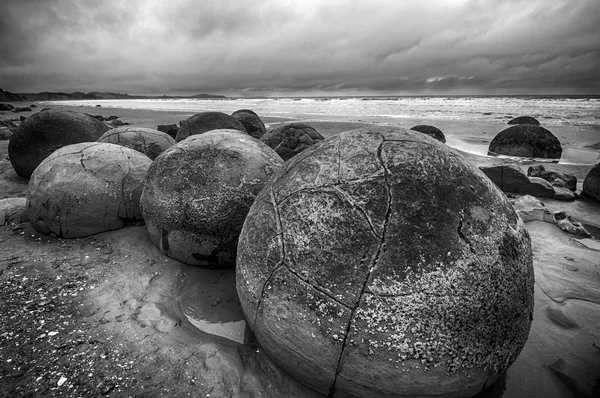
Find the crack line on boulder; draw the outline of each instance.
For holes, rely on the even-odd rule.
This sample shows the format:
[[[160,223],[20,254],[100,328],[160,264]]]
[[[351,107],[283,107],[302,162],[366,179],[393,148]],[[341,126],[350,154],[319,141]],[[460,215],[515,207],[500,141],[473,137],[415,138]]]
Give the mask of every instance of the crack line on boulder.
[[[337,382],[341,369],[343,355],[347,346],[348,337],[350,333],[353,322],[360,305],[361,300],[364,295],[373,272],[376,268],[378,264],[383,247],[385,243],[385,238],[390,217],[392,205],[392,192],[389,179],[390,173],[385,164],[382,157],[382,148],[386,138],[382,136],[383,140],[379,145],[377,149],[377,157],[384,171],[384,179],[387,189],[387,207],[383,226],[382,237],[374,257],[370,268],[367,274],[357,301],[351,313],[349,321],[347,325],[336,369],[334,380],[330,388],[328,397],[331,398],[335,395]]]
[[[274,270],[271,273],[263,285],[261,290],[261,294],[257,304],[256,311],[254,317],[252,326],[255,327],[261,305],[262,305],[264,296],[266,292],[267,287],[269,284],[275,273],[285,266],[284,262],[280,261],[276,266]]]
[[[464,218],[464,214],[461,210],[459,221],[457,228],[457,233],[460,239],[465,242],[468,246],[472,254],[477,256],[477,253],[473,247],[471,242],[462,231]]]
[[[348,193],[336,186],[331,187],[342,196],[347,202],[351,204],[353,208],[357,210],[364,216],[371,231],[376,238],[380,240],[383,238],[376,232],[371,219],[364,209],[355,203],[354,202]]]

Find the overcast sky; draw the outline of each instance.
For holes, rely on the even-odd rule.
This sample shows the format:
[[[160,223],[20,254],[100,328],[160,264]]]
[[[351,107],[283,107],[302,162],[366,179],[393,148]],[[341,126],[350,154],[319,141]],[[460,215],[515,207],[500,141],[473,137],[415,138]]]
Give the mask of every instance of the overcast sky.
[[[209,0],[0,0],[0,87],[11,92],[72,91],[105,91],[147,94],[185,94],[210,93],[234,96],[289,95],[495,94],[600,94],[600,0]]]

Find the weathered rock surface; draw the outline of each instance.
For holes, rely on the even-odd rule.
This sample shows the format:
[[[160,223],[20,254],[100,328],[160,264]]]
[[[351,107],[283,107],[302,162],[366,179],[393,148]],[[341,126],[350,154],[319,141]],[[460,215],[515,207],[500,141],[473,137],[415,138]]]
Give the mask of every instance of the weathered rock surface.
[[[86,115],[72,111],[44,110],[30,116],[22,122],[19,129],[10,139],[8,150],[11,163],[16,172],[22,177],[29,178],[37,166],[54,151],[67,145],[79,143],[96,141],[103,133],[110,129],[104,123]]]
[[[563,172],[551,170],[546,170],[543,165],[537,165],[528,167],[527,176],[538,177],[542,178],[549,182],[553,186],[566,188],[572,191],[576,191],[577,187],[577,177],[573,175],[563,173]]]
[[[26,206],[26,198],[20,197],[15,198],[10,198],[0,199],[0,226],[13,223],[19,223],[27,221]]]
[[[445,137],[442,131],[436,127],[428,125],[419,125],[412,127],[411,130],[418,131],[422,133],[426,134],[434,138],[443,143],[447,142],[446,141]]]
[[[600,202],[600,163],[598,163],[589,171],[584,180],[583,185],[583,195],[594,199]]]
[[[137,127],[119,127],[108,131],[99,138],[97,142],[106,142],[124,146],[138,151],[144,154],[153,160],[162,152],[177,143],[172,137],[165,133],[154,129]]]
[[[238,237],[250,205],[268,178],[282,163],[281,158],[269,147],[245,133],[235,130],[216,130],[188,138],[171,147],[157,157],[150,168],[141,200],[143,215],[152,241],[164,254],[188,264],[210,267],[228,267],[235,264]]]
[[[36,169],[30,179],[27,200],[27,213],[32,226],[39,232],[66,238],[82,237],[123,227],[128,221],[142,220],[139,201],[143,186],[143,181],[152,162],[148,157],[135,150],[114,144],[93,142],[74,144],[60,148],[43,161]]]
[[[268,131],[261,137],[261,141],[265,143],[276,151],[285,162],[292,157],[324,139],[313,127],[305,123],[301,123],[295,122],[278,126]]]
[[[288,161],[268,182],[252,206],[239,239],[236,286],[247,319],[264,350],[287,373],[324,394],[336,396],[436,396],[473,396],[496,379],[517,357],[527,339],[533,308],[533,273],[530,237],[508,199],[479,171],[440,142],[418,132],[394,128],[371,127],[338,134]]]
[[[540,125],[539,121],[536,119],[530,116],[520,116],[510,120],[507,124],[514,125],[527,124],[536,125]]]
[[[529,124],[520,124],[508,128],[498,133],[491,142],[489,146],[489,153],[494,154],[533,158],[539,158],[560,159],[562,152],[562,147],[560,141],[548,130],[543,127]]]
[[[244,126],[235,118],[222,112],[212,112],[202,112],[194,115],[183,122],[182,122],[175,139],[179,142],[188,137],[193,135],[202,134],[208,131],[219,129],[234,129],[242,132],[246,132]]]
[[[0,140],[9,140],[12,136],[14,133],[7,127],[0,127]]]
[[[264,124],[260,118],[257,114],[251,111],[247,110],[238,110],[231,115],[238,120],[244,127],[246,131],[253,137],[259,139],[266,133],[266,128]]]

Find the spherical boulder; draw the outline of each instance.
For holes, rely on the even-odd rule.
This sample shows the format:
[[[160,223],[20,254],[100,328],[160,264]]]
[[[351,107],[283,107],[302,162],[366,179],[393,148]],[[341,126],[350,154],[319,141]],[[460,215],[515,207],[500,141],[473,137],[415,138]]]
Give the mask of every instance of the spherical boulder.
[[[139,203],[144,179],[152,161],[146,156],[135,150],[115,144],[94,142],[69,145],[61,148],[54,152],[37,167],[30,178],[27,199],[27,214],[30,222],[37,231],[66,238],[74,238],[87,236],[124,227],[128,221],[142,221]]]
[[[264,124],[258,115],[252,111],[246,110],[238,110],[231,115],[238,120],[244,127],[246,131],[253,137],[259,139],[266,133],[266,128]]]
[[[428,135],[434,138],[443,143],[447,142],[446,141],[445,137],[442,131],[436,127],[428,125],[418,125],[413,127],[412,126],[411,130],[417,131]]]
[[[594,199],[600,203],[600,163],[598,163],[589,171],[584,180],[583,185],[583,195]]]
[[[161,153],[168,148],[177,143],[174,139],[166,133],[154,129],[137,127],[119,127],[105,132],[98,140],[98,142],[106,142],[124,146],[138,151],[144,154],[153,160]]]
[[[522,157],[539,158],[560,159],[562,152],[562,147],[560,141],[548,130],[542,127],[529,124],[519,124],[503,130],[494,137],[489,146],[489,152],[492,154]]]
[[[308,148],[316,143],[324,140],[323,136],[316,131],[313,127],[305,123],[295,122],[276,127],[268,131],[261,137],[261,141],[265,143],[276,151],[281,157],[285,161]]]
[[[520,116],[510,120],[510,121],[506,123],[512,125],[527,124],[536,125],[540,125],[539,121],[536,119],[530,116]]]
[[[248,210],[267,179],[284,161],[269,147],[245,133],[234,130],[215,130],[199,135],[190,137],[168,149],[155,159],[148,173],[141,200],[143,216],[152,241],[164,254],[188,264],[209,267],[229,267],[235,264],[238,237]]]
[[[222,112],[211,111],[198,113],[182,122],[175,139],[179,142],[190,136],[204,133],[208,131],[219,129],[231,129],[238,130],[242,132],[246,132],[244,126],[234,117]]]
[[[54,151],[67,145],[83,142],[94,142],[110,128],[104,123],[87,115],[72,111],[63,111],[49,109],[41,111],[26,118],[20,125],[19,129],[10,139],[8,150],[11,163],[16,172],[22,177],[29,178],[37,166]]]
[[[434,138],[407,129],[371,127],[338,134],[314,146],[284,164],[267,183],[251,207],[239,239],[236,275],[236,286],[245,315],[263,349],[275,363],[299,381],[329,396],[375,396],[464,397],[475,395],[509,367],[523,348],[531,326],[534,280],[531,242],[527,231],[507,198],[478,170]]]

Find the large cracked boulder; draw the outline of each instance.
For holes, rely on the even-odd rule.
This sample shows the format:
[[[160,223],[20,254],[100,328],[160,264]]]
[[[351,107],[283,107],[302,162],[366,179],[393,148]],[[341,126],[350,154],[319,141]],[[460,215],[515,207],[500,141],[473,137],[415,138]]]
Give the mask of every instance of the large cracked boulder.
[[[536,119],[530,116],[520,116],[510,120],[507,124],[512,125],[528,124],[535,125],[540,125],[539,121]]]
[[[246,131],[253,137],[259,139],[266,133],[266,128],[264,124],[258,115],[254,112],[246,109],[242,109],[232,113],[232,116],[238,120],[244,127]]]
[[[600,163],[598,163],[589,171],[584,180],[583,185],[583,195],[594,199],[600,203]]]
[[[426,134],[434,138],[443,143],[447,142],[446,141],[445,137],[442,131],[436,127],[435,126],[427,125],[418,125],[413,127],[412,126],[411,130],[418,131],[422,133]]]
[[[97,142],[106,142],[124,146],[138,151],[144,154],[153,160],[161,153],[168,148],[177,143],[174,139],[166,133],[154,129],[137,127],[119,127],[108,131],[99,138]]]
[[[270,179],[251,207],[239,240],[236,274],[236,286],[245,315],[263,349],[275,363],[299,381],[326,395],[383,397],[398,396],[443,397],[473,396],[491,383],[516,360],[528,336],[532,317],[534,279],[531,242],[527,231],[507,198],[479,171],[440,142],[421,133],[403,129],[369,127],[339,134],[314,146],[289,161]]]
[[[93,142],[74,144],[60,148],[43,161],[36,169],[30,178],[27,199],[27,214],[30,222],[35,229],[44,234],[53,234],[60,237],[69,238],[83,237],[123,227],[129,222],[142,220],[139,204],[144,179],[152,161],[146,156],[135,150],[114,144]]]
[[[261,137],[261,141],[265,143],[276,151],[281,157],[285,161],[318,142],[324,140],[323,136],[316,131],[313,127],[305,123],[295,122],[276,127],[268,131]]]
[[[72,111],[64,111],[48,109],[41,111],[26,118],[20,125],[19,129],[10,139],[8,149],[10,160],[15,171],[22,177],[29,178],[37,166],[54,151],[65,146],[78,143],[95,141],[110,128],[104,123],[88,115]]]
[[[489,154],[534,158],[560,159],[562,152],[562,147],[560,141],[548,130],[540,126],[528,124],[519,124],[508,128],[500,132],[494,137],[489,146]]]
[[[182,122],[175,139],[179,142],[190,136],[195,135],[202,134],[208,131],[219,129],[234,129],[242,132],[246,132],[246,130],[242,124],[234,117],[222,112],[210,111],[208,112],[202,112],[194,115],[183,122]]]
[[[245,133],[234,130],[214,130],[182,141],[168,149],[156,158],[149,170],[141,201],[143,214],[152,242],[166,255],[188,264],[209,267],[229,267],[235,264],[238,237],[250,206],[268,178],[282,163],[281,158],[269,147]]]

